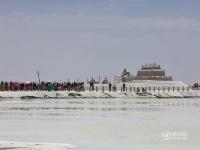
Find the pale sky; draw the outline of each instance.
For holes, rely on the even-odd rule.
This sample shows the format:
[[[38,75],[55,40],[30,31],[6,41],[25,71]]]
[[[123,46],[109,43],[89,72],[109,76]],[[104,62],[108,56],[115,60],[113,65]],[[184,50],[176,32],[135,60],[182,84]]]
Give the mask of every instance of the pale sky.
[[[52,81],[64,81],[68,79],[75,80],[77,79],[85,81],[93,76],[98,79],[99,74],[102,78],[106,76],[110,79],[116,75],[120,75],[121,71],[125,68],[135,75],[138,69],[140,69],[142,64],[155,62],[161,65],[166,71],[167,75],[171,75],[176,80],[181,80],[187,83],[200,82],[200,1],[198,0],[9,0],[0,0],[0,52],[1,56],[0,63],[0,80],[17,81],[37,81],[36,70],[41,71],[41,80]]]

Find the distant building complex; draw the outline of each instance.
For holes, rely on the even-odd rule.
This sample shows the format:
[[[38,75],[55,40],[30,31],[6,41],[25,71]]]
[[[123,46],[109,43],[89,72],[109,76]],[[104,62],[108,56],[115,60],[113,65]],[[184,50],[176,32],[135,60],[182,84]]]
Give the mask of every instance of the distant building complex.
[[[125,68],[123,71],[119,79],[122,82],[129,82],[135,80],[149,80],[166,81],[171,81],[173,80],[171,76],[166,76],[165,71],[166,70],[161,69],[161,66],[154,63],[155,64],[149,64],[143,65],[141,69],[139,70],[138,71],[136,76],[134,76],[128,72]]]
[[[173,81],[173,78],[171,76],[167,76],[165,72],[166,71],[162,69],[161,66],[155,63],[153,64],[148,64],[142,65],[141,70],[140,68],[135,76],[129,72],[125,68],[119,77],[115,78],[115,82],[127,82],[138,81],[142,80],[143,81],[147,80],[156,81]],[[101,83],[100,78],[99,76],[99,81],[96,80],[95,81],[93,77],[91,80],[87,80],[87,83],[90,84],[108,84],[112,82],[110,80],[109,82],[105,76],[105,78]]]

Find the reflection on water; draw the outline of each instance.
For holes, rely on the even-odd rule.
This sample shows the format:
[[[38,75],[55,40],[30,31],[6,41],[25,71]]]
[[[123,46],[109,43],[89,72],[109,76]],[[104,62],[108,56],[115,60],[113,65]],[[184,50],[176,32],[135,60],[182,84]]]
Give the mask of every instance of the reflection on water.
[[[165,150],[172,149],[174,150],[179,149],[183,150],[194,149],[199,149],[200,145],[199,138],[200,140],[200,99],[31,99],[27,100],[15,99],[1,99],[0,104],[0,140],[34,142],[39,142],[68,143],[76,145],[78,150],[87,150],[91,149],[100,150],[122,150],[145,149],[151,150],[160,149]],[[162,137],[163,130],[166,133],[187,133],[187,140],[173,141],[174,140],[164,141]]]
[[[38,100],[32,99],[28,100],[14,99],[6,99],[0,101],[0,117],[6,114],[9,118],[9,115],[30,115],[28,116],[39,115],[43,116],[46,115],[52,115],[56,116],[61,115],[71,115],[69,114],[76,115],[83,114],[84,112],[88,113],[93,112],[98,112],[98,116],[101,112],[105,113],[108,112],[112,114],[112,112],[116,112],[125,114],[129,114],[130,112],[139,111],[162,111],[166,109],[181,108],[196,108],[200,107],[200,99],[44,99],[36,99]]]

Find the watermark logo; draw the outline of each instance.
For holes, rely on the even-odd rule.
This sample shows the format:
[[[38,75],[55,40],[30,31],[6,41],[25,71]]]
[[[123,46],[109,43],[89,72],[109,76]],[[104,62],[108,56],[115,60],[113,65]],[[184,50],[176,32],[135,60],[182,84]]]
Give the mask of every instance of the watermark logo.
[[[163,131],[161,135],[162,139],[166,141],[173,140],[187,140],[188,138],[188,133],[187,132],[183,132],[169,131]]]

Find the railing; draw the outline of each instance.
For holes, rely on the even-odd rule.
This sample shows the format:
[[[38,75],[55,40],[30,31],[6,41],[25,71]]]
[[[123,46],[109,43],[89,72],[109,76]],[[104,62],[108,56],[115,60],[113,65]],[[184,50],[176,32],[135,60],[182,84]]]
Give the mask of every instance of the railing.
[[[77,91],[77,92],[82,91],[88,91],[105,92],[184,92],[194,90],[200,90],[200,88],[195,88],[183,86],[184,87],[177,87],[173,86],[167,87],[160,87],[156,86],[146,87],[126,86],[121,85],[113,86],[112,84],[112,86],[101,84],[97,84],[92,87],[88,85],[86,85],[81,89],[69,89],[71,90],[66,89],[62,89],[62,91]],[[18,90],[13,90],[9,88],[7,89],[4,88],[0,88],[0,91],[37,91],[37,89],[33,90],[28,89],[26,90],[22,90],[16,89]],[[57,91],[61,91],[61,90],[58,89]],[[48,91],[47,89],[46,91]],[[51,91],[53,91],[52,89]]]
[[[193,90],[200,90],[200,88],[195,88],[187,87],[183,86],[185,87],[140,87],[128,86],[122,87],[124,86],[115,86],[109,87],[108,85],[105,85],[101,86],[96,86],[92,87],[88,86],[85,86],[85,91],[107,92],[120,92],[118,91],[123,92],[145,92],[143,91],[148,92],[184,92],[188,91],[186,92]]]

